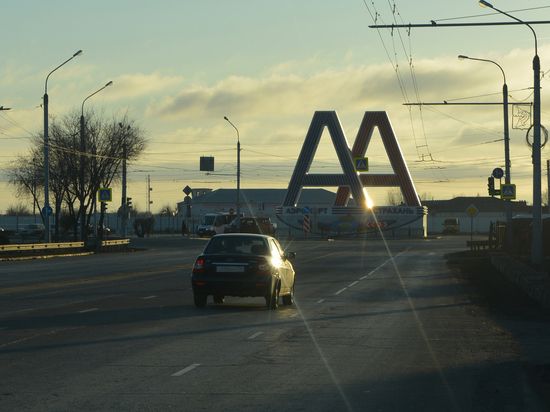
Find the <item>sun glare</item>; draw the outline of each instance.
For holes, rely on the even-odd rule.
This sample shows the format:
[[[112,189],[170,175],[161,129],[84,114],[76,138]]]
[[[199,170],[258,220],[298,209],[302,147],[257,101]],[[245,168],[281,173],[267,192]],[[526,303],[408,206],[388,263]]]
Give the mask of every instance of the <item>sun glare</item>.
[[[369,197],[365,188],[363,188],[364,193],[365,195],[366,201],[366,205],[369,209],[373,207],[373,203],[371,199]]]

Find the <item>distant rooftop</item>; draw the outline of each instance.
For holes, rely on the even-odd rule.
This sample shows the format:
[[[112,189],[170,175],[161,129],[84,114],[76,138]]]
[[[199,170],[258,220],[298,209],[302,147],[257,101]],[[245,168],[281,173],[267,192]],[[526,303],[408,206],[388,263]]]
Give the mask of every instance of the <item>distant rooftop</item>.
[[[254,202],[258,202],[274,204],[282,204],[287,191],[287,189],[240,189],[240,201],[243,203]],[[309,203],[313,204],[317,203],[328,204],[333,204],[336,193],[324,189],[310,188],[302,190],[299,200],[299,204]],[[229,201],[233,201],[237,196],[237,189],[217,189],[193,198],[191,203],[225,203]]]
[[[427,206],[429,212],[459,212],[464,211],[472,205],[473,205],[481,212],[505,212],[506,208],[506,202],[496,197],[481,197],[458,197],[446,200],[429,200],[421,202],[423,206]],[[527,205],[526,201],[511,201],[512,205],[512,210],[514,214],[523,213],[532,213],[532,207]]]

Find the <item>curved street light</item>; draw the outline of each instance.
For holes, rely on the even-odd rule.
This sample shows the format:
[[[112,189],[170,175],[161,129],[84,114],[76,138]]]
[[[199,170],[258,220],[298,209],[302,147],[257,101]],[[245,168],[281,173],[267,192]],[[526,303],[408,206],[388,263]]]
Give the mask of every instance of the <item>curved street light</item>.
[[[240,139],[239,132],[236,126],[224,115],[224,118],[228,123],[232,125],[237,132],[238,143],[237,144],[237,229],[236,227],[237,233],[240,233],[240,149]]]
[[[491,4],[484,0],[480,0],[478,4],[482,7],[488,7],[529,27],[534,36],[535,42],[535,55],[533,59],[534,83],[534,105],[533,128],[532,162],[533,164],[533,223],[532,246],[532,263],[536,265],[542,264],[543,260],[542,227],[542,212],[541,189],[541,112],[540,89],[540,61],[537,48],[537,37],[533,28],[527,23],[507,13],[496,8]]]
[[[511,168],[509,142],[510,142],[509,133],[508,99],[508,90],[505,73],[502,67],[497,63],[491,60],[470,57],[463,55],[459,55],[458,60],[464,60],[466,59],[471,60],[491,63],[497,66],[501,70],[503,77],[503,86],[502,90],[503,96],[504,131],[505,151],[505,183],[510,185],[511,181],[510,166]],[[510,199],[506,199],[506,228],[507,248],[510,253],[512,250],[512,207]]]
[[[80,201],[81,215],[80,219],[81,235],[81,241],[85,241],[86,238],[85,233],[85,219],[86,215],[84,205],[84,182],[85,160],[85,152],[86,148],[85,141],[85,132],[84,109],[84,104],[87,100],[107,87],[113,84],[113,81],[109,81],[106,85],[96,91],[84,99],[81,110],[80,127],[80,138],[81,142],[80,153],[81,162],[80,167]]]
[[[47,86],[48,80],[51,74],[74,58],[83,54],[82,50],[79,50],[70,58],[50,72],[46,78],[45,83],[45,93],[43,98],[44,116],[44,172],[44,208],[46,212],[49,208],[49,150],[48,123],[48,105],[49,101],[47,91]],[[45,220],[45,243],[50,243],[51,239],[50,226],[50,218],[49,213],[46,213]]]

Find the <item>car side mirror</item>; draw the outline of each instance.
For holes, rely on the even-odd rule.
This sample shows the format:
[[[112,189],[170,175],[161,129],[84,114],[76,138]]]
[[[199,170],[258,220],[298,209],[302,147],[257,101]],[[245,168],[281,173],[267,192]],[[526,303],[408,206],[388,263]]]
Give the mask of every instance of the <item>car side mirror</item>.
[[[296,257],[296,253],[294,252],[285,252],[284,256],[285,256],[286,259],[291,260],[289,259],[294,259]]]

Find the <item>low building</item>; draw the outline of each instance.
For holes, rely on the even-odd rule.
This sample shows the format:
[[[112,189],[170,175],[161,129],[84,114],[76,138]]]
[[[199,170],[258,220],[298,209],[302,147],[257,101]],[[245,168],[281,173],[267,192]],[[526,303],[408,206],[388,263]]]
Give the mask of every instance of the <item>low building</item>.
[[[462,234],[476,233],[488,233],[490,228],[490,223],[497,221],[506,221],[506,202],[496,197],[457,197],[449,200],[437,200],[423,201],[422,204],[428,208],[428,217],[427,221],[428,229],[428,233],[441,233],[443,230],[443,224],[446,218],[458,218],[460,223],[460,230]],[[532,213],[532,206],[528,206],[526,201],[511,201],[512,207],[512,216]],[[466,211],[473,205],[479,212],[473,217]]]
[[[202,190],[193,190],[193,194],[189,202],[191,209],[191,216],[187,219],[187,223],[192,231],[196,228],[201,219],[205,214],[227,212],[237,214],[237,189],[219,189],[210,191]],[[269,217],[274,223],[278,223],[276,215],[276,207],[280,206],[283,202],[287,189],[240,189],[241,212],[246,216],[265,217]],[[310,189],[303,189],[297,206],[315,205],[321,207],[332,207],[336,194],[337,193],[315,187]],[[187,209],[184,201],[178,203],[178,214],[180,218],[185,218]]]

